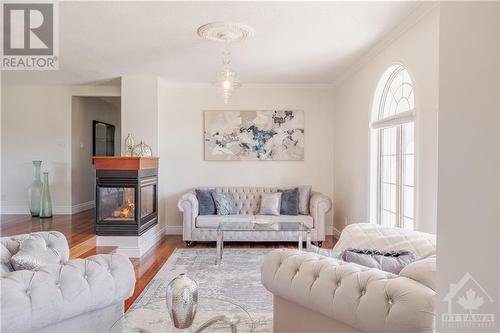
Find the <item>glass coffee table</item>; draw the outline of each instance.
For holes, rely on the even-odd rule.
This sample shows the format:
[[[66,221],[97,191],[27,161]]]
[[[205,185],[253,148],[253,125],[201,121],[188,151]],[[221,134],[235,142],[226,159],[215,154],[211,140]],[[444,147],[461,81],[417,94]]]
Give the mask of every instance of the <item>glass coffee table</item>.
[[[297,237],[299,251],[303,249],[303,236],[306,235],[306,245],[307,249],[310,249],[311,243],[310,229],[301,222],[265,222],[256,220],[251,222],[224,222],[220,223],[217,229],[217,250],[216,265],[221,264],[223,255],[224,232],[243,232],[276,231],[286,233],[291,233],[292,237]]]
[[[230,300],[215,298],[204,297],[199,299],[197,310],[192,327],[188,329],[178,329],[174,327],[168,312],[165,299],[151,301],[138,308],[129,310],[111,327],[110,332],[115,333],[174,333],[218,332],[249,333],[253,332],[255,324],[249,313],[241,306]]]

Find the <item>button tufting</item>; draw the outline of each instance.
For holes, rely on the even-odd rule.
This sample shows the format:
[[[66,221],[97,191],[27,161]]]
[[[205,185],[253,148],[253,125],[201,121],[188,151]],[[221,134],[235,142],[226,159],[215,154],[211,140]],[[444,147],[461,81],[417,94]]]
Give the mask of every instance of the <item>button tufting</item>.
[[[361,290],[361,294],[363,297],[366,293],[366,290],[364,289]]]
[[[26,291],[27,296],[28,295],[32,294],[31,293],[31,292],[28,288]]]
[[[393,302],[392,298],[389,298],[387,302],[388,302],[389,305],[392,305],[393,303]]]

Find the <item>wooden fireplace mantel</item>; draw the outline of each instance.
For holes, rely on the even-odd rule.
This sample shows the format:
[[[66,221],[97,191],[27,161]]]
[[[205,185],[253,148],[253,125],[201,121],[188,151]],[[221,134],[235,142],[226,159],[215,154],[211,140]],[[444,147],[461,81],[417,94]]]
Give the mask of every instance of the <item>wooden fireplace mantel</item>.
[[[159,165],[159,157],[141,157],[119,156],[93,156],[94,164],[96,170],[131,170],[154,169],[158,169]]]

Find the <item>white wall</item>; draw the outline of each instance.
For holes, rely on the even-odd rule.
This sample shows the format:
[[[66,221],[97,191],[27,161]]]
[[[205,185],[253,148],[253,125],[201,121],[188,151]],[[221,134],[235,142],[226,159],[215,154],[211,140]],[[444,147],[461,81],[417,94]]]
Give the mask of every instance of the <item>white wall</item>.
[[[346,80],[337,85],[334,98],[335,102],[334,152],[335,158],[334,172],[335,184],[334,198],[335,216],[335,227],[340,230],[344,227],[345,219],[349,223],[370,222],[369,206],[370,180],[370,132],[369,128],[374,91],[382,74],[391,64],[400,63],[406,67],[414,80],[417,114],[416,124],[417,132],[417,213],[417,230],[436,233],[437,161],[437,130],[439,13],[438,7],[434,9],[394,40],[389,45],[363,65]]]
[[[120,97],[111,97],[117,100],[116,102],[112,101],[108,97],[106,100],[99,97],[73,97],[72,102],[72,128],[71,132],[72,140],[71,144],[72,148],[72,168],[71,172],[72,194],[72,205],[74,206],[73,213],[93,207],[95,195],[95,169],[92,163],[93,146],[92,148],[93,119],[110,124],[115,125],[115,155],[120,156],[121,141],[120,101]]]
[[[1,191],[2,214],[29,214],[27,190],[32,181],[33,174],[31,160],[43,160],[42,169],[49,172],[49,176],[54,214],[71,214],[73,210],[71,198],[71,121],[72,95],[83,96],[95,95],[100,96],[120,96],[120,89],[114,86],[88,86],[26,85],[6,84],[2,81],[1,92],[3,96],[1,103],[1,176],[2,180]]]
[[[159,137],[158,122],[158,77],[154,76],[125,76],[121,78],[121,93],[122,99],[121,103],[122,109],[121,119],[122,125],[122,143],[130,132],[135,140],[135,144],[139,144],[141,140],[148,144],[152,149],[154,157],[158,155],[158,141]]]
[[[256,186],[281,186],[311,184],[314,189],[332,197],[333,193],[333,105],[333,97],[331,89],[319,88],[243,88],[236,92],[228,105],[224,105],[221,98],[213,88],[169,88],[164,81],[160,79],[159,90],[160,163],[160,205],[165,205],[166,210],[160,216],[167,224],[170,232],[181,231],[181,215],[176,206],[177,200],[182,193],[195,187],[220,185],[235,186],[241,185]],[[272,110],[274,109],[290,109],[303,110],[305,114],[305,161],[276,162],[270,161],[242,162],[219,162],[203,160],[203,110]],[[327,224],[332,225],[332,213],[327,218]]]
[[[42,168],[49,173],[54,214],[69,213],[71,209],[71,146],[71,88],[67,86],[52,86],[8,85],[2,84],[2,91],[2,181],[2,213],[29,213],[27,190],[33,178],[31,160],[43,160]]]
[[[441,301],[450,288],[450,284],[459,281],[468,271],[495,301],[492,305],[484,295],[482,305],[475,313],[498,313],[500,291],[498,284],[500,277],[499,236],[499,154],[499,75],[500,19],[498,3],[445,2],[441,4],[440,27],[439,108],[439,171],[437,252],[438,264],[437,274],[438,290],[437,304],[438,310],[438,330],[444,332],[457,332],[456,327],[441,327],[440,322],[441,314],[447,312],[447,304]],[[495,327],[470,328],[466,331],[498,332],[500,327],[497,316]]]

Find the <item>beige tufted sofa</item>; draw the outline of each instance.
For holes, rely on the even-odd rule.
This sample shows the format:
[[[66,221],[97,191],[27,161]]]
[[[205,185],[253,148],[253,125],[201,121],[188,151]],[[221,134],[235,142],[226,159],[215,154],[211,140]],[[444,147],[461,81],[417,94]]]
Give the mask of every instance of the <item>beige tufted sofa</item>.
[[[410,249],[416,253],[417,261],[407,266],[397,275],[343,261],[316,253],[280,249],[270,252],[264,259],[261,270],[262,283],[273,295],[274,304],[273,332],[348,332],[433,332],[435,316],[436,277],[435,236],[396,228],[386,228],[371,224],[354,224],[345,228],[336,246],[330,254],[337,254],[347,247],[373,247],[384,250]],[[316,248],[317,252],[326,251]]]
[[[108,332],[113,323],[123,314],[124,300],[132,295],[135,284],[135,274],[130,260],[120,255],[97,255],[82,259],[69,260],[69,248],[65,236],[58,232],[40,232],[36,233],[1,238],[0,245],[2,266],[8,264],[11,258],[19,249],[19,245],[22,240],[33,235],[43,238],[47,247],[58,256],[58,263],[46,265],[34,270],[20,270],[1,274],[1,333],[17,332]]]
[[[216,230],[220,222],[248,222],[252,220],[261,218],[266,219],[273,219],[279,222],[302,222],[311,229],[311,240],[322,242],[325,238],[325,226],[326,214],[331,208],[331,200],[326,196],[317,192],[312,192],[309,205],[310,211],[309,215],[288,216],[288,215],[273,216],[267,215],[259,215],[261,193],[275,192],[279,189],[272,187],[212,187],[199,189],[209,189],[218,192],[230,192],[234,194],[239,211],[237,215],[228,215],[224,216],[214,215],[206,215],[202,216],[198,215],[198,202],[194,190],[183,194],[178,201],[178,208],[183,214],[183,238],[185,242],[198,241],[216,241]],[[224,239],[230,241],[297,241],[297,237],[290,232],[274,231],[258,231],[244,232],[225,232]]]

